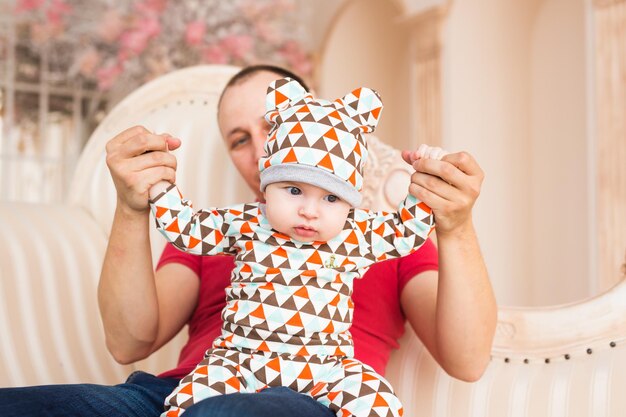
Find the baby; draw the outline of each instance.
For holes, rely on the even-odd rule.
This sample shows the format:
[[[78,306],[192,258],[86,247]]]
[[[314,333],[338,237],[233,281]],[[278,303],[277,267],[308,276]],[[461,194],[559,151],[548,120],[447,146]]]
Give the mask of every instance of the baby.
[[[363,167],[368,153],[364,134],[375,130],[383,105],[377,93],[367,88],[360,88],[333,102],[313,98],[297,81],[285,77],[269,85],[266,101],[266,120],[272,125],[265,146],[266,156],[259,161],[261,184],[266,203],[252,203],[194,211],[175,186],[161,183],[150,189],[151,207],[159,229],[169,241],[182,250],[201,255],[232,254],[237,262],[226,295],[227,302],[222,314],[222,332],[197,366],[166,399],[166,416],[178,416],[194,403],[211,396],[239,392],[256,392],[271,386],[285,386],[312,397],[341,416],[402,416],[402,406],[389,383],[370,367],[353,358],[353,346],[350,333],[354,305],[351,300],[354,279],[360,278],[372,263],[412,253],[423,244],[434,227],[434,218],[429,207],[409,194],[395,213],[375,212],[360,209]]]

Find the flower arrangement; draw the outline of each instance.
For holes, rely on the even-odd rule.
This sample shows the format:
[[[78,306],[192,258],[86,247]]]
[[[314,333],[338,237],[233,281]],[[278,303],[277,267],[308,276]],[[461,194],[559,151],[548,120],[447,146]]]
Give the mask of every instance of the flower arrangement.
[[[34,50],[45,47],[54,67],[71,79],[77,78],[106,92],[121,80],[142,83],[174,69],[205,63],[243,65],[262,61],[285,66],[306,77],[311,73],[310,55],[302,46],[302,24],[299,7],[296,0],[120,0],[115,2],[104,0],[16,0],[15,9],[20,34]]]

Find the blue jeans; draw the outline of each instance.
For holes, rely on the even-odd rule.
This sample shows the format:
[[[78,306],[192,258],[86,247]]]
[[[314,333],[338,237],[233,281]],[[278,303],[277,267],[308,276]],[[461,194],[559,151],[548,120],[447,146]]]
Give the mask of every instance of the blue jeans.
[[[178,385],[178,380],[169,378],[159,378],[143,372],[135,372],[122,384],[111,386],[88,384],[62,385],[52,385],[16,388],[0,388],[0,416],[5,417],[114,417],[158,417],[163,411],[164,398]],[[189,417],[284,417],[296,415],[300,417],[335,417],[334,413],[311,398],[283,387],[267,389],[256,394],[232,394],[209,398],[189,408],[183,416]]]

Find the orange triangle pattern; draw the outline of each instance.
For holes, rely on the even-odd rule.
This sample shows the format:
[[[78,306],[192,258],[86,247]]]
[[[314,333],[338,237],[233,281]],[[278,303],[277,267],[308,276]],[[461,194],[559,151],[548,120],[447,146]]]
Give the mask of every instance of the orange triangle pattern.
[[[161,207],[157,206],[156,208],[156,212],[155,217],[160,218],[161,218],[163,214],[165,214],[168,210],[169,209],[165,207]]]
[[[279,91],[277,90],[275,90],[275,103],[278,105],[280,105],[287,101],[288,99],[286,96]]]
[[[336,132],[334,128],[330,128],[323,136],[325,137],[336,141],[339,141],[339,139]],[[357,145],[358,147],[358,143],[357,141]]]
[[[190,236],[189,247],[189,248],[193,248],[197,246],[201,241],[202,240],[197,239],[192,236]]]
[[[188,384],[183,385],[179,392],[183,394],[192,395],[193,395],[193,385],[192,383],[188,383]]]
[[[294,163],[298,161],[297,157],[293,148],[291,149],[290,149],[288,153],[285,157],[282,162],[285,163]]]
[[[193,372],[186,377],[184,383],[179,385],[166,401],[166,415],[182,412],[178,405],[183,404],[187,407],[195,402],[195,396],[201,392],[205,399],[207,390],[210,396],[246,391],[257,392],[272,386],[289,386],[316,399],[328,401],[331,409],[344,410],[344,415],[360,415],[401,417],[403,410],[401,403],[386,380],[371,369],[355,359],[342,357],[342,352],[337,349],[337,356],[331,357],[311,356],[292,358],[257,352],[249,353],[226,349],[218,349],[212,351],[203,359]],[[283,362],[289,363],[284,367]]]
[[[328,170],[333,171],[334,171],[334,168],[332,162],[330,158],[330,154],[327,153],[318,164],[318,165],[328,169]]]
[[[300,133],[300,134],[304,133],[304,131],[300,123],[295,123],[295,124],[291,130],[290,129],[289,134],[293,134]]]
[[[207,222],[190,226],[188,218],[181,223],[186,216],[178,217],[181,203],[174,201],[173,196],[166,194],[162,201],[154,202],[154,207],[168,207],[164,202],[173,203],[177,210],[170,209],[156,222],[172,220],[164,226],[168,238],[188,247],[203,251],[216,249],[218,245],[236,245],[236,285],[227,288],[227,296],[233,301],[223,314],[232,330],[225,332],[218,343],[225,347],[243,347],[260,350],[288,349],[291,354],[302,353],[302,339],[296,335],[306,327],[328,335],[321,344],[303,349],[308,354],[332,355],[340,351],[352,354],[351,340],[344,333],[347,329],[344,322],[355,306],[349,296],[339,296],[352,290],[346,287],[345,273],[357,277],[362,273],[362,254],[373,253],[377,261],[399,256],[402,245],[407,245],[407,253],[419,247],[432,228],[432,217],[419,208],[419,200],[407,198],[397,213],[376,213],[354,209],[339,242],[315,242],[307,247],[282,244],[289,241],[289,236],[274,231],[267,236],[267,221],[262,215],[258,204],[240,204],[227,209],[211,209]],[[256,329],[260,321],[266,322],[271,317],[271,332],[281,327],[283,332],[266,340]],[[182,228],[184,233],[173,233]],[[188,231],[194,230],[193,237]]]
[[[234,377],[232,377],[227,380],[224,382],[234,388],[235,390],[240,391],[241,388],[241,384],[238,378]]]
[[[324,263],[323,262],[320,255],[318,251],[314,251],[312,255],[307,259],[307,263],[312,263],[314,264],[321,265]]]
[[[285,323],[292,326],[303,327],[303,324],[299,313],[295,313],[292,317],[292,318]]]
[[[178,226],[178,219],[176,218],[169,226],[165,228],[166,231],[174,233],[180,234],[180,230]]]
[[[308,299],[309,297],[309,293],[306,286],[302,286],[300,289],[295,292],[294,291],[294,296],[296,296]]]
[[[260,304],[257,309],[250,313],[251,316],[261,319],[265,320],[265,314],[263,306],[263,304]]]
[[[279,357],[276,357],[274,358],[268,362],[266,366],[271,369],[275,371],[280,373],[281,369],[280,365],[280,361]]]
[[[308,379],[313,379],[313,376],[309,365],[307,363],[304,368],[297,378],[300,379],[305,379],[310,380]]]
[[[344,97],[333,101],[317,100],[295,80],[281,79],[271,83],[268,89],[266,104],[266,120],[271,124],[271,132],[265,144],[265,155],[260,161],[261,177],[266,169],[275,164],[299,164],[322,168],[338,176],[341,180],[349,182],[359,192],[362,188],[363,183],[362,172],[363,167],[362,160],[366,158],[367,150],[366,139],[362,132],[373,132],[380,118],[383,105],[379,95],[369,88],[357,88]],[[294,152],[295,148],[306,150],[302,152]],[[320,138],[330,139],[331,143]],[[353,196],[354,202],[358,196]],[[334,146],[338,142],[341,146]]]

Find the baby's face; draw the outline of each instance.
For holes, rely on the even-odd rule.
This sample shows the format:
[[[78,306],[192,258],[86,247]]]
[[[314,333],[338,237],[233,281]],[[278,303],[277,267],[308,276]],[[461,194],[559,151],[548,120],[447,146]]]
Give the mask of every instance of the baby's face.
[[[312,185],[298,182],[277,182],[267,186],[265,190],[266,212],[267,218],[273,229],[289,236],[295,240],[304,242],[321,241],[327,241],[338,235],[344,227],[350,208],[349,204],[323,189]]]

